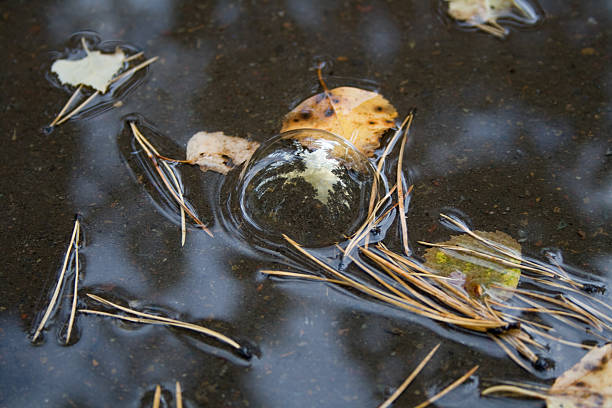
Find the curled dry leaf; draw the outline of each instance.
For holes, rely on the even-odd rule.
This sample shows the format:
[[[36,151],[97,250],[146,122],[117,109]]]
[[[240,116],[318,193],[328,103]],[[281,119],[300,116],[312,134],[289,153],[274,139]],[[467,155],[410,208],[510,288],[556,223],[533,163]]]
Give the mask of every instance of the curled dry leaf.
[[[86,48],[87,57],[78,60],[60,59],[55,61],[51,67],[51,71],[57,74],[62,84],[68,84],[74,86],[83,85],[91,87],[103,94],[106,92],[109,84],[114,75],[122,68],[125,60],[125,55],[118,47],[113,54],[103,54],[99,51],[91,51]]]
[[[190,163],[199,165],[202,171],[211,170],[225,175],[234,166],[239,165],[248,159],[259,146],[259,143],[247,140],[237,137],[228,136],[221,132],[197,132],[188,142],[186,153],[187,159]]]
[[[605,407],[612,407],[612,343],[590,350],[577,364],[557,378],[548,393],[547,402],[547,408],[565,408],[582,407],[586,408]]]
[[[325,130],[345,138],[351,142],[363,153],[368,157],[372,157],[374,152],[380,145],[380,137],[389,129],[394,126],[394,120],[397,116],[396,110],[383,96],[374,92],[352,87],[338,87],[315,95],[305,100],[287,114],[283,122],[281,132],[297,129],[311,128]]]
[[[507,34],[507,30],[500,26],[497,22],[498,18],[509,17],[513,17],[527,24],[534,24],[538,19],[537,14],[531,5],[525,0],[446,0],[448,3],[448,14],[453,18],[483,30],[499,37],[503,37]]]
[[[508,298],[513,295],[511,291],[496,290],[489,287],[493,284],[511,288],[517,287],[521,273],[520,269],[507,266],[492,259],[487,259],[486,255],[498,257],[507,261],[515,261],[508,257],[497,253],[469,235],[454,236],[448,241],[438,244],[440,247],[428,248],[425,254],[426,266],[442,275],[456,278],[457,282],[472,296],[479,297],[485,292],[502,299]],[[510,236],[500,231],[492,232],[474,231],[480,236],[488,240],[501,244],[518,257],[521,255],[521,245]],[[460,247],[468,251],[451,249]],[[478,256],[479,253],[486,257]]]

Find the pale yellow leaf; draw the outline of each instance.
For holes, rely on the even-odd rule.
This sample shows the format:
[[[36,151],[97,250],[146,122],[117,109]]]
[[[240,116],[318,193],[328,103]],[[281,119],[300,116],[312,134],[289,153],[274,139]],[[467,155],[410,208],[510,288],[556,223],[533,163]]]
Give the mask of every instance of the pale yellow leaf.
[[[109,83],[115,74],[117,74],[122,67],[125,59],[125,55],[118,47],[113,54],[103,54],[99,51],[91,51],[86,48],[87,56],[78,60],[60,59],[55,61],[51,67],[51,71],[57,74],[61,83],[76,86],[80,85],[89,86],[104,94],[107,90]]]
[[[189,140],[186,151],[187,160],[195,164],[199,165],[202,171],[211,170],[225,175],[234,166],[240,165],[249,158],[258,147],[259,143],[247,140],[237,137],[228,136],[221,132],[198,132]]]

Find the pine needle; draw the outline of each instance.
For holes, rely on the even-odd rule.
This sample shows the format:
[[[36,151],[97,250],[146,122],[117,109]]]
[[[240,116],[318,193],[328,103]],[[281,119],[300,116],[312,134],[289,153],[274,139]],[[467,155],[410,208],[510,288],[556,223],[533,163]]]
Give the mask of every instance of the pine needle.
[[[478,370],[479,366],[476,365],[466,373],[451,384],[447,387],[426,401],[416,406],[415,408],[423,408],[434,402],[453,390],[467,380],[472,374]]]
[[[531,390],[515,386],[509,385],[496,385],[498,386],[493,386],[486,389],[481,392],[481,395],[485,396],[497,393],[506,393],[513,394],[546,400],[548,395]]]
[[[59,276],[57,282],[54,292],[51,299],[38,327],[33,336],[31,341],[35,342],[38,337],[43,329],[53,310],[57,301],[64,279],[64,277],[75,241],[79,227],[79,222],[76,218],[73,230],[69,245],[65,255],[61,271]]]
[[[76,223],[77,225],[77,229],[75,243],[74,247],[75,257],[75,274],[74,279],[73,298],[71,310],[66,337],[65,344],[69,344],[74,322],[78,297],[78,285],[80,277],[79,274],[79,252],[80,230],[80,224],[77,219]]]
[[[144,68],[149,65],[158,60],[158,56],[151,58],[144,62],[126,71],[110,80],[108,84],[109,85],[118,81],[124,78],[133,74],[137,71]]]
[[[405,390],[416,377],[434,355],[440,346],[439,342],[419,364],[406,379],[388,399],[384,403],[379,406],[379,408],[388,408]]]
[[[210,236],[213,237],[213,235],[203,223],[186,205],[182,193],[182,188],[174,173],[168,164],[164,162],[162,162],[168,172],[171,175],[174,187],[171,186],[166,176],[158,164],[155,158],[158,154],[157,151],[144,136],[139,130],[134,122],[129,122],[134,136],[149,158],[152,162],[155,169],[173,198],[178,204],[181,210],[184,211],[181,215],[182,241],[181,241],[184,245],[185,226],[184,221],[184,212],[185,213],[201,228]]]
[[[183,408],[182,393],[181,386],[179,382],[177,380],[175,386],[176,407],[177,408]]]
[[[82,90],[83,85],[79,85],[78,87],[63,107],[59,113],[49,126],[50,127],[51,127],[55,126],[67,110],[73,103]]]
[[[88,98],[74,109],[71,112],[56,123],[57,126],[61,125],[79,112],[87,106],[94,98],[100,94],[100,91],[96,90],[95,92],[91,94]]]
[[[347,283],[343,281],[339,280],[326,278],[313,275],[292,272],[284,271],[264,270],[260,270],[259,272],[267,275],[274,276],[290,277],[304,279],[312,280],[343,285],[347,285]]]
[[[144,323],[148,323],[173,326],[188,329],[214,338],[236,349],[240,350],[241,348],[240,344],[228,337],[220,333],[196,324],[188,323],[165,317],[148,314],[124,307],[109,301],[96,295],[91,294],[87,294],[87,296],[99,302],[125,312],[131,314],[145,318],[140,321],[136,320],[127,316],[109,314],[109,313],[92,310],[84,309],[79,310],[79,312],[99,314],[116,318]]]
[[[156,385],[153,402],[153,408],[158,408],[160,407],[161,399],[161,389],[159,385]]]

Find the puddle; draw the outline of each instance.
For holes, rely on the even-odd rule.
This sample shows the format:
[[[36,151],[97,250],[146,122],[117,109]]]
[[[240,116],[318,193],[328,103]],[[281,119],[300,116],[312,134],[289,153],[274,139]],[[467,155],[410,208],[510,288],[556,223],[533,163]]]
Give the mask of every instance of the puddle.
[[[181,247],[180,212],[131,136],[125,119],[135,120],[148,138],[169,156],[182,159],[188,139],[198,131],[219,131],[264,143],[279,132],[285,113],[319,90],[312,66],[323,55],[334,61],[324,76],[330,87],[350,84],[380,91],[404,117],[413,107],[419,108],[407,141],[404,163],[407,185],[414,184],[407,211],[409,246],[419,260],[426,250],[415,241],[443,242],[458,232],[439,222],[439,212],[454,214],[475,230],[501,230],[519,241],[527,258],[548,265],[558,263],[581,283],[610,284],[609,177],[609,41],[610,11],[592,0],[564,6],[541,1],[548,18],[531,30],[514,29],[503,42],[489,35],[448,28],[428,4],[374,2],[370,4],[271,2],[263,4],[174,4],[162,1],[145,8],[133,1],[120,10],[108,3],[75,2],[5,10],[0,40],[7,50],[0,66],[7,73],[4,130],[6,138],[2,195],[5,205],[5,281],[0,319],[1,404],[9,406],[149,406],[157,383],[167,404],[174,404],[174,381],[180,381],[186,406],[379,406],[435,344],[442,343],[437,355],[393,406],[415,406],[477,364],[481,368],[467,383],[437,402],[436,406],[540,406],[539,402],[480,398],[479,389],[502,380],[548,384],[585,354],[581,350],[549,340],[539,355],[551,362],[550,368],[528,374],[487,338],[399,310],[348,289],[320,282],[265,277],[260,270],[288,268],[306,273],[317,269],[269,235],[272,230],[297,233],[320,247],[315,254],[334,267],[343,263],[339,249],[325,246],[354,229],[364,215],[353,211],[326,230],[331,237],[310,237],[308,230],[261,217],[247,221],[266,233],[259,240],[248,238],[227,202],[243,168],[224,176],[183,165],[171,165],[193,210],[210,229],[214,239],[188,221],[186,243]],[[117,108],[65,123],[50,134],[40,132],[40,125],[50,123],[69,95],[48,83],[40,68],[54,59],[70,34],[86,28],[96,31],[104,40],[123,41],[160,58]],[[51,319],[38,346],[31,345],[28,336],[53,289],[76,213],[81,214],[87,242],[82,251],[81,307],[94,307],[84,300],[88,292],[102,293],[133,308],[205,325],[246,345],[253,355],[249,360],[209,339],[179,329],[119,322],[98,316],[77,315],[75,341],[66,347],[60,344],[72,291],[63,290],[59,310]],[[400,229],[391,217],[372,241],[383,240],[391,249],[401,250]],[[602,343],[602,333],[560,327],[558,335],[578,343]],[[352,166],[334,174],[349,188],[352,182],[368,187]],[[594,285],[592,295],[609,305],[609,292],[599,293]],[[289,146],[301,161],[310,150]],[[324,202],[325,190],[310,192],[314,201]],[[393,176],[396,161],[389,159],[384,170]],[[544,292],[538,281],[524,282],[528,287]],[[349,207],[363,209],[364,195]],[[548,315],[540,324],[559,324]]]

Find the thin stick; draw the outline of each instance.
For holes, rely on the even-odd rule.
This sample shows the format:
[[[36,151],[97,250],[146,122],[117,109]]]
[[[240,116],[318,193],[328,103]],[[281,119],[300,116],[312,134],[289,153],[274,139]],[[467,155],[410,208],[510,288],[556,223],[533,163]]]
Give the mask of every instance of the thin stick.
[[[156,61],[156,60],[160,57],[156,56],[126,71],[110,80],[107,86],[112,84],[128,76],[133,74],[137,71],[147,66]]]
[[[183,408],[182,396],[182,392],[180,383],[177,380],[176,383],[175,388],[176,404],[176,408]]]
[[[481,392],[481,395],[489,395],[495,393],[510,393],[546,400],[548,395],[534,391],[525,389],[520,387],[508,385],[496,385],[498,386],[493,386],[486,389]]]
[[[73,110],[67,115],[57,122],[56,125],[60,125],[68,120],[73,116],[75,115],[91,102],[94,98],[100,94],[100,91],[97,90],[92,94],[82,103]]]
[[[388,408],[405,390],[425,366],[433,356],[436,352],[440,346],[439,342],[419,364],[406,379],[388,399],[384,403],[379,406],[379,408]]]
[[[62,116],[71,105],[79,94],[82,89],[83,85],[81,83],[63,107],[59,113],[49,126],[51,127],[55,126]]]
[[[77,231],[74,250],[75,252],[75,272],[74,281],[73,298],[70,317],[67,332],[65,344],[69,344],[75,318],[78,295],[79,271],[79,252],[80,230],[80,224],[77,218],[76,222],[77,224]]]
[[[144,53],[145,52],[141,51],[127,58],[125,58],[123,62],[129,62],[133,60],[142,57]]]
[[[442,397],[460,385],[468,379],[474,372],[478,370],[479,366],[476,365],[461,377],[459,378],[447,387],[434,396],[430,398],[426,401],[416,406],[415,408],[423,408],[434,402]]]
[[[159,385],[156,385],[154,396],[153,404],[153,408],[158,408],[160,407],[161,399],[161,389]]]
[[[237,349],[241,348],[240,344],[228,337],[220,333],[196,324],[188,323],[165,317],[148,314],[124,307],[109,301],[96,295],[90,294],[86,295],[97,301],[128,313],[143,317],[151,320],[158,321],[163,324],[189,329],[209,336],[217,339]]]
[[[59,276],[57,282],[54,292],[44,315],[35,333],[32,338],[32,342],[36,341],[41,332],[50,316],[59,295],[60,291],[64,278],[70,256],[77,233],[78,229],[78,218],[75,222],[72,234],[68,248],[65,255],[62,268]]]

